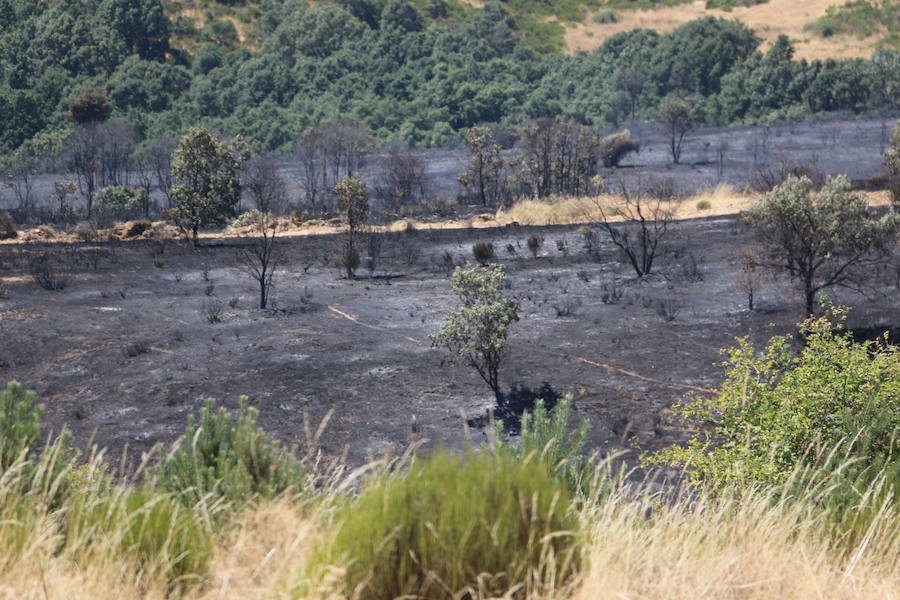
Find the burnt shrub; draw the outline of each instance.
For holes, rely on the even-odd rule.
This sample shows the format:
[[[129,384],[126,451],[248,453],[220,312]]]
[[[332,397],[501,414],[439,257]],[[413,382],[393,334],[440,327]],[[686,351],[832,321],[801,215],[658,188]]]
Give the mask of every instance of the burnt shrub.
[[[640,151],[640,143],[632,139],[629,131],[625,130],[605,137],[601,139],[598,150],[604,167],[608,168],[617,167],[626,155]]]
[[[478,241],[473,244],[472,249],[473,255],[477,262],[484,264],[490,261],[494,258],[494,249],[492,244]]]
[[[502,421],[506,430],[512,433],[518,433],[521,427],[522,417],[525,412],[532,412],[538,400],[542,400],[546,411],[552,411],[563,396],[552,387],[548,382],[544,381],[539,388],[533,389],[521,384],[513,384],[509,391],[501,394],[497,401],[495,416]]]
[[[527,246],[533,257],[537,258],[543,244],[543,238],[539,237],[535,235],[531,235],[527,240]]]
[[[43,289],[49,291],[59,291],[65,289],[68,285],[71,279],[71,275],[68,264],[64,257],[51,253],[40,253],[32,257],[29,263],[29,269],[33,280]]]

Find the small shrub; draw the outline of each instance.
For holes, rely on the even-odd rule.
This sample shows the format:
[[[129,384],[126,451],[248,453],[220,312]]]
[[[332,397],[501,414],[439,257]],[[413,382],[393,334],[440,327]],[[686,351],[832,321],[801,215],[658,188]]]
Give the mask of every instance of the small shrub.
[[[144,340],[140,340],[127,345],[125,349],[125,353],[129,358],[133,358],[145,353],[149,352],[150,348],[150,344]]]
[[[229,307],[233,309],[237,308],[239,304],[239,299],[237,296],[233,296],[229,299],[228,303]]]
[[[272,218],[269,214],[256,209],[252,209],[241,214],[231,222],[228,228],[232,230],[250,226],[256,225]]]
[[[476,261],[480,264],[484,264],[494,259],[494,250],[492,244],[479,241],[473,244],[472,249],[473,255]]]
[[[533,257],[537,258],[543,244],[543,238],[539,237],[535,235],[531,235],[527,240],[527,246]]]
[[[201,306],[200,312],[208,324],[216,324],[222,322],[222,314],[224,310],[223,303],[219,300],[214,298],[204,302]]]
[[[655,305],[657,314],[663,318],[667,322],[671,322],[676,319],[681,310],[680,304],[672,298],[667,298],[656,301]]]
[[[701,200],[696,203],[696,209],[702,211],[709,210],[712,206],[710,201],[708,200]]]
[[[640,144],[631,138],[630,131],[627,130],[604,137],[600,140],[599,149],[599,154],[605,168],[617,167],[624,158],[630,153],[639,152],[640,148]]]
[[[270,439],[257,423],[258,411],[248,405],[248,397],[240,397],[238,412],[236,416],[223,407],[216,407],[215,400],[209,399],[201,409],[199,423],[191,414],[184,433],[170,454],[158,467],[156,473],[158,486],[177,495],[190,506],[204,500],[221,498],[232,505],[238,505],[254,499],[271,498],[287,491],[300,492],[304,479],[304,470],[294,450]]]
[[[533,455],[520,460],[509,449],[499,448],[492,452],[468,452],[464,458],[440,451],[426,459],[416,459],[405,474],[382,474],[369,480],[357,499],[346,503],[338,512],[330,541],[310,559],[314,575],[323,575],[330,565],[346,566],[336,586],[342,594],[374,600],[407,597],[446,599],[472,597],[465,590],[478,590],[478,597],[500,597],[509,592],[515,597],[528,597],[542,581],[553,581],[558,587],[570,582],[579,571],[581,539],[577,517],[570,509],[567,487],[552,476],[543,462]]]
[[[582,303],[580,299],[567,296],[552,305],[557,317],[564,318],[573,316],[580,307],[581,307]]]
[[[154,256],[154,265],[156,268],[160,268],[160,269],[165,267],[165,261],[162,257],[158,256]]]
[[[8,211],[3,211],[0,215],[0,240],[7,239],[15,239],[18,235],[16,225],[12,217]]]
[[[211,285],[207,285],[204,289],[204,294],[208,297],[210,297],[214,295],[215,291],[215,285],[213,284],[209,284]]]
[[[59,291],[65,289],[69,284],[71,277],[66,266],[62,264],[62,259],[50,253],[41,253],[32,257],[29,265],[32,278],[42,289],[50,291]]]
[[[622,301],[624,295],[624,291],[619,285],[605,283],[601,285],[600,295],[601,303],[613,305],[618,304]]]
[[[618,20],[618,16],[616,12],[608,9],[597,11],[592,18],[593,22],[597,24],[605,24],[616,23]]]
[[[360,254],[354,246],[344,244],[339,254],[338,259],[340,265],[351,278],[355,275],[355,271],[360,267]]]

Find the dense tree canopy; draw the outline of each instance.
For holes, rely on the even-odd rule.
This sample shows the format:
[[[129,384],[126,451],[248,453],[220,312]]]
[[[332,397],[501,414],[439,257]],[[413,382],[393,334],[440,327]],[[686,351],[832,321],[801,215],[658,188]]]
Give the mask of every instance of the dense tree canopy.
[[[265,0],[259,3],[257,43],[244,45],[230,20],[217,19],[196,27],[183,15],[169,17],[161,0],[74,0],[67,2],[0,1],[0,152],[10,152],[41,131],[69,129],[65,114],[72,101],[89,89],[105,90],[113,108],[112,118],[130,123],[142,139],[173,138],[197,124],[232,135],[241,134],[259,151],[288,150],[303,129],[338,119],[354,122],[382,141],[397,140],[410,145],[441,145],[473,125],[491,122],[507,128],[544,116],[565,117],[590,127],[613,128],[635,118],[652,120],[665,96],[675,94],[690,101],[703,123],[726,124],[808,116],[820,112],[900,107],[897,73],[900,53],[882,49],[870,60],[795,61],[790,41],[782,37],[765,54],[758,51],[759,38],[741,23],[709,17],[688,23],[668,34],[638,29],[612,36],[594,52],[571,55],[539,51],[545,47],[502,3],[493,1],[476,10],[434,0],[424,10],[407,0],[350,0],[310,3],[298,0]],[[186,51],[173,42],[173,34],[191,30],[195,43]]]

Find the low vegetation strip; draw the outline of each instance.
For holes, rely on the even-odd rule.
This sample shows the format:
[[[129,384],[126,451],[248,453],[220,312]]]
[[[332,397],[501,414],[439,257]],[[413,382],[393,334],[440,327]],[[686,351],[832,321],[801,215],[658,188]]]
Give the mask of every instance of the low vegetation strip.
[[[729,352],[724,385],[675,409],[677,416],[707,428],[685,449],[647,455],[645,465],[662,462],[688,470],[695,482],[691,487],[664,485],[663,471],[644,480],[623,473],[614,460],[586,452],[587,423],[570,424],[571,397],[561,399],[551,410],[538,400],[512,438],[498,425],[484,443],[456,454],[413,446],[403,455],[378,459],[351,473],[338,461],[324,461],[315,446],[322,427],[299,450],[274,443],[256,423],[257,413],[242,400],[235,415],[209,401],[168,452],[161,448],[136,472],[111,473],[99,454],[80,459],[65,431],[42,444],[42,409],[33,393],[12,382],[0,395],[0,589],[15,598],[237,598],[241,597],[430,599],[511,597],[525,600],[640,597],[721,599],[890,598],[900,587],[900,542],[897,381],[900,353],[885,341],[857,342],[842,327],[844,310],[828,308],[824,317],[807,319],[799,328],[806,345],[796,350],[785,337],[774,337],[761,357],[743,339]]]

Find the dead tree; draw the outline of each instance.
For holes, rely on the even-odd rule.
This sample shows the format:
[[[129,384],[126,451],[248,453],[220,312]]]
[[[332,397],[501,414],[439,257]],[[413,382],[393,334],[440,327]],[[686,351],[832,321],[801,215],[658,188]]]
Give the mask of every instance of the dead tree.
[[[259,211],[275,215],[282,214],[287,210],[287,188],[283,177],[279,174],[277,162],[273,158],[263,157],[249,162],[243,174],[243,182],[244,190]]]
[[[608,206],[598,197],[593,201],[600,218],[599,225],[609,236],[613,244],[623,252],[639,278],[651,273],[660,245],[674,219],[677,207],[677,194],[674,187],[670,181],[662,180],[645,187],[640,179],[632,190],[623,178],[619,178],[622,202],[613,207]]]
[[[277,229],[275,219],[263,214],[254,225],[254,231],[249,243],[238,250],[238,262],[241,268],[259,284],[259,309],[265,309],[268,304],[273,283],[273,279],[281,259],[279,248],[276,243]]]

